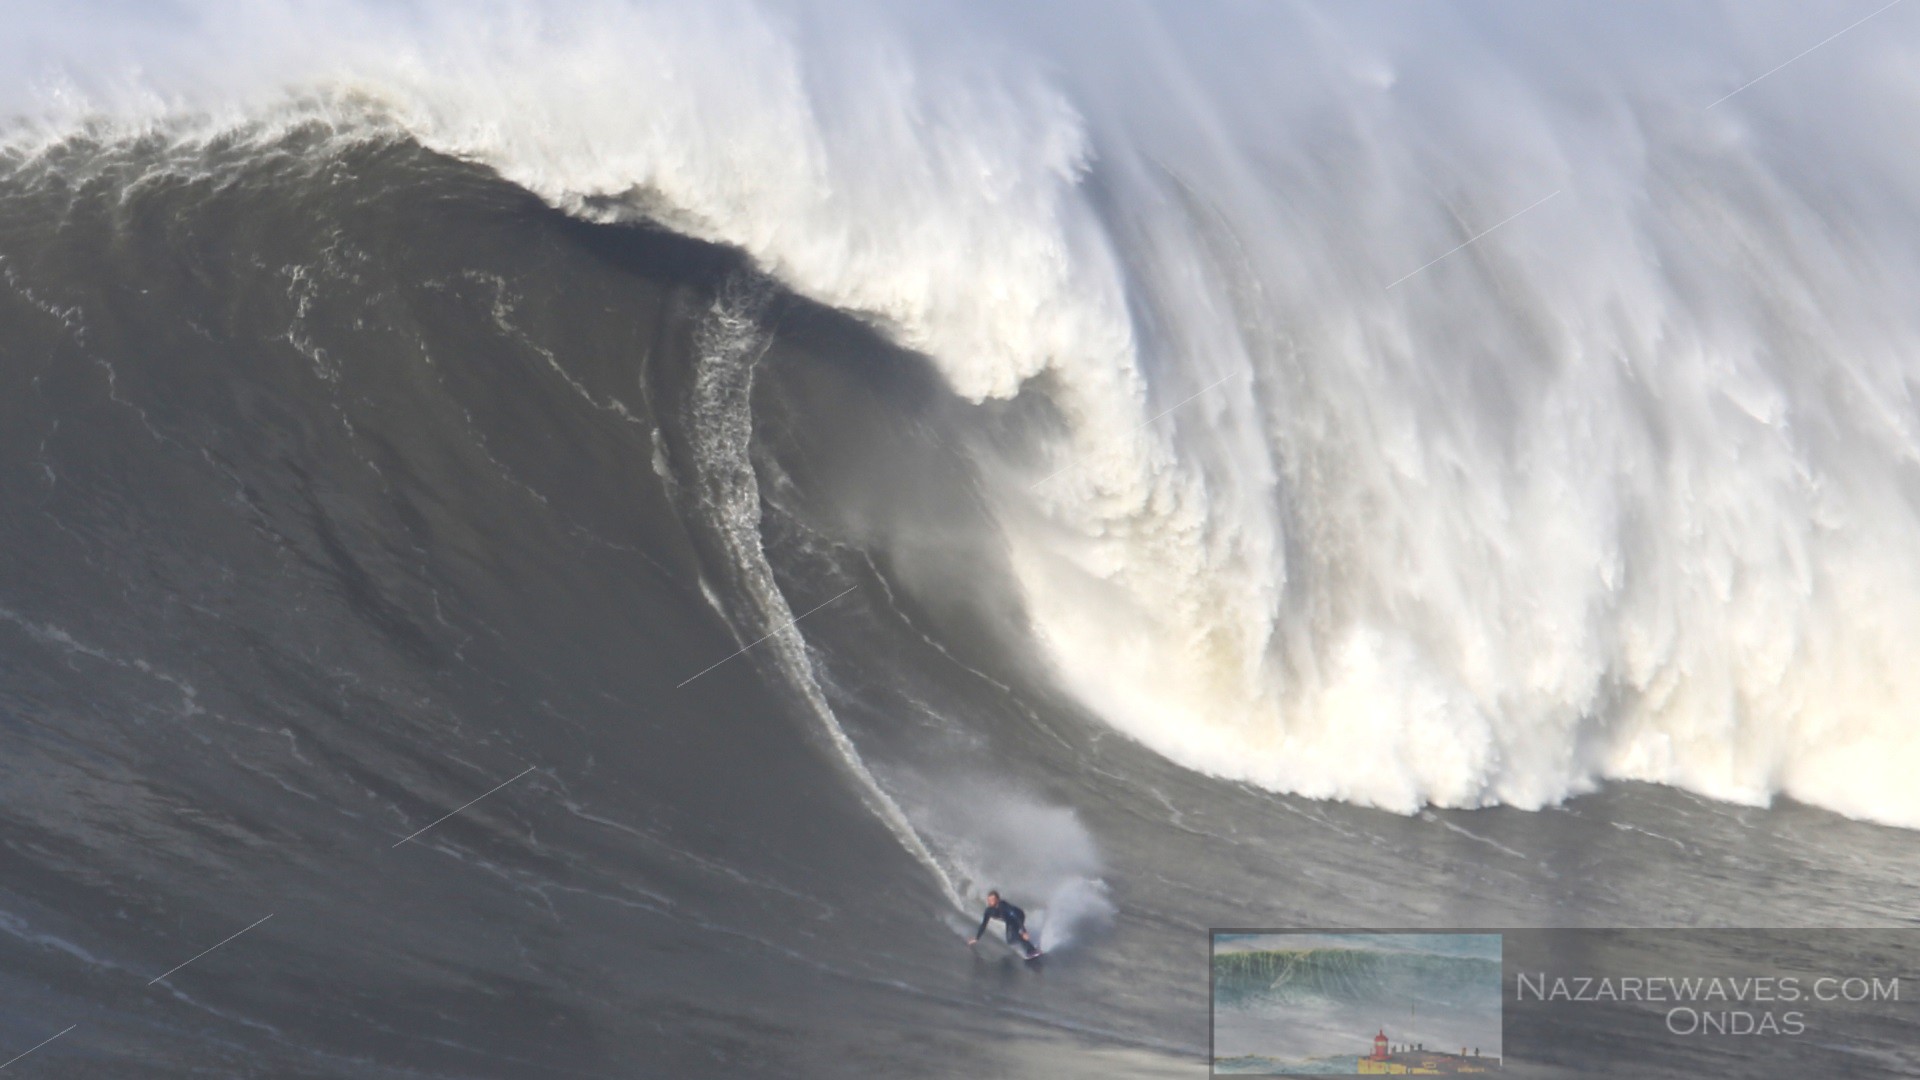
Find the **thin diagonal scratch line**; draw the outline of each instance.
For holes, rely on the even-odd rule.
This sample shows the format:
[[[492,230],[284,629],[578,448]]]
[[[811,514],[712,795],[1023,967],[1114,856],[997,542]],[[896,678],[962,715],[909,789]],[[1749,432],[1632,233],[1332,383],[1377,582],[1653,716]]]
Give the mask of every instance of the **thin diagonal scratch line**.
[[[1484,230],[1453,248],[1388,285],[1385,290],[1390,291],[1405,281],[1476,242],[1482,238],[1557,196],[1564,189],[1556,189],[1554,192]]]
[[[66,1034],[77,1027],[76,1023],[27,1050],[0,1064],[0,1069],[4,1069],[14,1063]]]
[[[792,625],[852,592],[858,586],[852,586],[818,605],[778,626],[766,634],[676,685],[676,689],[681,688],[770,638],[782,630]]]
[[[530,765],[527,769],[473,799],[392,845],[393,849],[411,840],[463,811],[467,808],[532,772],[536,768]]]
[[[261,924],[274,916],[270,913],[198,954],[151,980],[147,985],[151,986],[171,975]]]
[[[1216,387],[1233,378],[1241,372],[1234,372],[1211,383],[1145,421],[1136,426],[1129,434],[1136,433],[1149,427],[1156,422]],[[1078,467],[1083,463],[1075,461],[1063,466],[1032,484],[1028,490],[1034,490],[1063,473]]]
[[[1894,0],[1888,3],[1784,62],[1742,85],[1706,107],[1709,110],[1810,54],[1904,1],[1905,0]]]

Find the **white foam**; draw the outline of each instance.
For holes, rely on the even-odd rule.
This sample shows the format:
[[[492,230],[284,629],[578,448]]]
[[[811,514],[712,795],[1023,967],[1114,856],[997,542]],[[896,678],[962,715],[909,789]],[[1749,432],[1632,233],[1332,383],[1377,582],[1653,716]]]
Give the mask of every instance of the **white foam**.
[[[699,496],[707,504],[757,618],[730,611],[731,605],[715,603],[716,610],[741,620],[741,637],[764,628],[767,632],[742,648],[741,653],[762,643],[814,716],[828,742],[857,786],[864,803],[940,886],[946,900],[956,908],[965,904],[957,885],[891,793],[879,781],[844,728],[819,683],[798,624],[800,617],[791,610],[762,548],[759,486],[749,451],[752,425],[750,406],[754,368],[771,341],[764,314],[766,299],[764,282],[735,282],[725,288],[697,327],[694,344],[697,365],[690,405],[694,415],[693,464]]]
[[[1542,805],[1608,776],[1653,780],[1752,803],[1782,792],[1859,816],[1920,826],[1920,724],[1920,537],[1914,253],[1920,172],[1911,24],[1891,12],[1714,108],[1705,105],[1837,28],[1790,4],[1614,17],[1608,7],[1325,11],[1262,5],[1161,22],[1154,9],[919,9],[588,3],[557,8],[285,4],[106,31],[57,15],[25,20],[6,60],[33,64],[41,136],[78,117],[260,116],[293,89],[343,117],[378,113],[583,215],[655,214],[694,234],[738,245],[802,293],[871,316],[934,358],[956,392],[979,400],[1047,389],[1069,426],[1037,463],[1001,464],[994,494],[1035,629],[1063,680],[1114,724],[1178,762],[1276,788],[1409,810],[1423,803]],[[1564,193],[1417,273],[1409,273],[1555,190]],[[1236,379],[1157,416],[1224,375]]]

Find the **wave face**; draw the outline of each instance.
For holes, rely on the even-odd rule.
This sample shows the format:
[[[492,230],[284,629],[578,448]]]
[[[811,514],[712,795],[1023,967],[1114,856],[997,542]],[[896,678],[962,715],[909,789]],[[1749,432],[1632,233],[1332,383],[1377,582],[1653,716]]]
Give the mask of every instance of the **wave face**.
[[[0,1042],[16,1052],[72,1027],[41,1063],[49,1075],[323,1077],[713,1075],[897,1075],[1094,1076],[1161,1072],[1169,1048],[1191,1057],[1201,1013],[1166,1022],[1161,1001],[1050,1000],[1011,955],[968,953],[961,913],[992,880],[1017,893],[1049,948],[1108,922],[1100,854],[1080,813],[1016,780],[1004,757],[1070,775],[1062,749],[1009,745],[999,768],[979,750],[993,726],[899,723],[901,717],[1005,714],[1007,691],[947,658],[892,604],[884,561],[816,527],[836,519],[835,493],[871,499],[879,488],[843,475],[876,458],[905,472],[876,478],[930,504],[919,519],[964,526],[964,477],[901,429],[937,423],[935,374],[855,321],[784,292],[735,252],[654,229],[586,225],[484,170],[398,137],[311,123],[209,140],[72,136],[0,172],[0,578],[0,777],[9,868],[0,896]],[[1119,957],[1082,968],[1118,985]],[[1080,1061],[1074,1039],[1106,1048]]]
[[[1723,799],[1762,803],[1778,793],[1875,820],[1920,825],[1914,655],[1920,632],[1913,315],[1916,164],[1903,139],[1920,107],[1893,38],[1863,31],[1720,103],[1754,71],[1824,33],[1791,8],[1667,16],[1626,36],[1597,7],[1542,16],[1500,8],[1228,11],[1192,25],[1146,8],[1025,14],[1012,10],[584,4],[558,10],[504,3],[477,19],[427,4],[398,15],[353,3],[186,15],[106,42],[67,36],[59,20],[17,48],[39,80],[12,88],[26,143],[86,122],[208,129],[278,115],[401,128],[432,148],[488,165],[562,209],[599,221],[647,218],[732,246],[800,294],[869,319],[932,360],[958,396],[1038,406],[975,448],[1029,626],[1061,681],[1117,728],[1183,765],[1278,790],[1391,807],[1548,804],[1611,776],[1676,784]],[[215,74],[206,59],[244,46],[255,63]]]

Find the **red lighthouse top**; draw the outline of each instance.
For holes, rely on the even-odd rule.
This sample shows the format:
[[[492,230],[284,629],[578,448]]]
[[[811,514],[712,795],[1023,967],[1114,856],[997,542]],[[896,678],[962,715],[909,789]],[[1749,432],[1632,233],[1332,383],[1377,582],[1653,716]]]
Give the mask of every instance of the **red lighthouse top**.
[[[1372,1060],[1385,1060],[1388,1056],[1388,1047],[1389,1041],[1382,1028],[1373,1041],[1374,1046]]]

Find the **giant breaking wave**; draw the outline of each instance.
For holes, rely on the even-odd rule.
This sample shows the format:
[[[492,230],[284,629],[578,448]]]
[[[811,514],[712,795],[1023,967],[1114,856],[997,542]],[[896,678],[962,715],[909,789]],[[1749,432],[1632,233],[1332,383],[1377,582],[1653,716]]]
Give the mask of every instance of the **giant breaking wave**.
[[[76,132],[198,140],[326,119],[347,139],[400,129],[433,148],[486,164],[555,205],[596,220],[653,219],[739,248],[798,293],[864,316],[933,360],[953,391],[1019,422],[973,445],[1029,626],[1056,677],[1116,728],[1185,766],[1286,791],[1408,810],[1423,804],[1541,806],[1611,777],[1651,780],[1753,803],[1782,793],[1860,817],[1919,826],[1920,702],[1920,453],[1913,250],[1920,90],[1895,39],[1861,33],[1721,103],[1715,100],[1832,28],[1794,19],[1673,13],[1665,46],[1613,37],[1601,8],[1555,15],[1589,23],[1585,37],[1544,35],[1527,9],[1245,8],[1198,30],[1153,7],[1027,15],[1011,4],[889,11],[880,5],[492,5],[482,19],[441,6],[263,4],[240,16],[189,3],[177,22],[71,20],[27,28],[5,47],[9,169]]]

